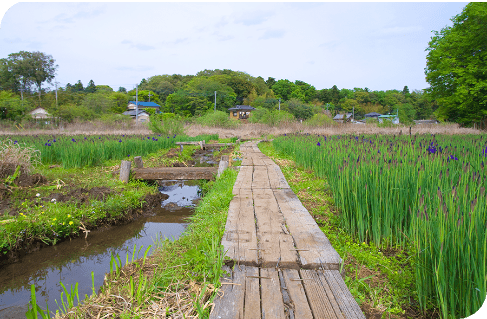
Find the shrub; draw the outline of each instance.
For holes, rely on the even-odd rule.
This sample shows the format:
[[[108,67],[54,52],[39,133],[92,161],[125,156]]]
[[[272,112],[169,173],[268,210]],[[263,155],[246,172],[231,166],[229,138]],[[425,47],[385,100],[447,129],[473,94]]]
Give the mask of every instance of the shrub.
[[[184,123],[183,119],[179,116],[173,115],[175,116],[168,116],[167,113],[162,113],[164,114],[153,115],[148,125],[149,128],[153,133],[158,134],[167,135],[171,135],[175,134],[180,135],[184,133]]]
[[[331,118],[325,114],[321,113],[317,113],[319,114],[314,114],[313,117],[305,121],[304,124],[310,126],[331,126],[336,125],[336,122]]]
[[[238,126],[238,122],[230,119],[228,113],[220,111],[208,111],[203,116],[195,118],[195,122],[203,126],[214,127],[230,128],[234,128]]]

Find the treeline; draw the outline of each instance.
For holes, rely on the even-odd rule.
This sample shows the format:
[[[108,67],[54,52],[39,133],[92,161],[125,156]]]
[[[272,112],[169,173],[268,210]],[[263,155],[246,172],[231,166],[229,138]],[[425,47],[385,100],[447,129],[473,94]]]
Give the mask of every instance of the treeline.
[[[336,85],[328,89],[317,89],[311,84],[298,80],[294,82],[284,79],[254,77],[244,72],[214,69],[201,71],[194,75],[156,75],[142,80],[138,86],[138,100],[157,102],[164,113],[172,113],[187,117],[199,116],[214,109],[226,112],[228,108],[238,105],[250,105],[256,108],[268,111],[280,110],[289,113],[296,119],[304,120],[312,118],[316,114],[325,113],[333,115],[339,112],[354,112],[357,120],[367,113],[376,112],[383,114],[399,112],[401,123],[409,123],[416,119],[427,119],[432,117],[436,107],[435,101],[422,91],[410,91],[406,85],[402,90],[372,91],[367,88],[338,89]],[[42,107],[58,119],[67,122],[105,118],[124,121],[129,118],[121,115],[126,110],[129,100],[135,100],[136,90],[119,87],[116,92],[108,85],[96,85],[92,79],[85,87],[80,80],[74,83],[59,87],[53,81],[56,68],[53,57],[40,53],[36,53],[50,61],[50,69],[44,71],[46,77],[36,80],[31,76],[43,68],[42,63],[32,68],[32,54],[22,51],[0,60],[0,119],[17,123],[29,120],[29,112],[37,107]],[[42,87],[43,82],[52,83],[49,87]]]

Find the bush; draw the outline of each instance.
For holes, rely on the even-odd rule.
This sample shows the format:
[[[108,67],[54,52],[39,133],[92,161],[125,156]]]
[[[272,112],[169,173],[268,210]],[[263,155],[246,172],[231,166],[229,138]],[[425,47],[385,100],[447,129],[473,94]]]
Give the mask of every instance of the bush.
[[[313,117],[305,121],[304,124],[310,126],[331,126],[336,125],[336,122],[331,118],[325,114],[321,113],[317,113],[319,114],[314,114]]]
[[[230,119],[228,113],[220,111],[208,111],[203,116],[195,118],[195,122],[201,125],[211,127],[234,128],[238,126],[238,122]]]
[[[252,112],[252,114],[249,119],[249,122],[254,123],[259,123],[266,124],[272,126],[276,126],[282,123],[287,122],[294,120],[294,116],[288,112],[284,111],[277,111],[279,110],[270,111],[263,108],[259,108]]]
[[[150,122],[149,120],[148,126],[151,131],[156,134],[167,135],[171,135],[175,134],[179,135],[184,134],[184,123],[183,119],[179,116],[168,116],[167,113],[165,113],[152,116]]]

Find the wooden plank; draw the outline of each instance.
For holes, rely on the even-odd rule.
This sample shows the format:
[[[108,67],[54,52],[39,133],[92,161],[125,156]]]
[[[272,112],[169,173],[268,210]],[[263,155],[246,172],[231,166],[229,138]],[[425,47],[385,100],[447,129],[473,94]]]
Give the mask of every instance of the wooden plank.
[[[313,318],[312,314],[305,292],[303,284],[299,275],[299,271],[292,269],[281,269],[285,281],[285,285],[293,306],[293,310],[295,318],[309,319]]]
[[[365,319],[365,317],[359,306],[346,285],[338,270],[326,270],[324,271],[318,271],[321,282],[326,281],[330,288],[331,292],[334,296],[337,303],[340,309],[344,314],[345,318],[350,319]]]
[[[252,153],[251,158],[252,156],[252,161],[254,166],[264,166],[266,165],[261,156],[262,154],[259,150],[259,153]]]
[[[244,309],[244,319],[261,319],[260,292],[259,271],[259,268],[247,266],[246,269],[245,292]]]
[[[262,318],[285,319],[284,305],[280,288],[280,283],[278,275],[277,270],[273,268],[260,268],[261,284],[262,313]]]
[[[269,179],[271,188],[274,189],[286,188],[289,189],[290,187],[285,178],[279,166],[274,164],[275,165],[267,165]]]
[[[213,179],[218,170],[218,167],[166,167],[164,168],[138,168],[133,170],[134,174],[134,178],[138,179],[153,180],[186,180],[205,179],[209,180]]]
[[[231,146],[235,144],[233,143],[213,143],[211,144],[207,144],[203,145],[207,148],[212,147],[218,147]]]
[[[257,237],[256,238],[255,219],[253,202],[250,190],[241,189],[230,203],[224,234],[221,243],[224,247],[227,256],[238,264],[258,266],[258,262]]]
[[[176,145],[200,145],[200,141],[192,141],[190,142],[175,142]]]
[[[345,319],[340,311],[336,312],[338,306],[335,300],[330,300],[319,278],[316,270],[309,270],[301,269],[300,272],[303,283],[308,299],[309,304],[315,318],[330,318]]]
[[[262,188],[270,189],[269,177],[268,176],[267,167],[265,166],[255,166],[253,172],[252,182],[251,187],[253,189],[264,189]]]
[[[273,191],[278,203],[280,209],[283,215],[289,230],[292,236],[296,247],[299,251],[299,258],[302,268],[309,269],[317,269],[321,267],[331,270],[339,270],[341,259],[339,255],[332,246],[325,234],[320,230],[313,218],[292,191],[291,189],[275,189]]]
[[[279,265],[281,267],[299,269],[296,250],[295,251],[292,236],[287,233],[283,216],[279,211],[277,202],[271,189],[259,189],[258,191],[252,190],[253,195],[255,216],[257,224],[257,231],[258,245],[260,257],[260,265],[263,267],[275,267]]]
[[[232,275],[223,278],[221,282],[227,284],[222,284],[221,290],[222,295],[216,297],[214,301],[215,305],[210,315],[210,319],[233,319],[231,318],[240,319],[243,317],[245,286],[245,265],[240,269],[235,268],[233,272],[227,265],[222,268]],[[234,285],[228,283],[230,283],[236,284]]]
[[[238,193],[239,188],[240,189],[246,189],[251,190],[253,171],[253,167],[251,166],[241,166],[240,170],[233,188],[233,192],[234,194]]]

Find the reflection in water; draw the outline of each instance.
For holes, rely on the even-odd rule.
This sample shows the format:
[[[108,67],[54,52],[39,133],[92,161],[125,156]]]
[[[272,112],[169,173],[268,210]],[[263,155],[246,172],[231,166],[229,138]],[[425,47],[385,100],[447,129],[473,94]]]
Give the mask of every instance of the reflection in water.
[[[0,318],[25,318],[25,314],[30,297],[30,285],[34,283],[37,293],[37,301],[41,308],[45,308],[46,300],[51,311],[57,309],[55,298],[60,304],[60,294],[62,290],[60,280],[68,289],[78,281],[80,301],[85,295],[92,295],[92,283],[91,274],[93,270],[96,290],[102,285],[105,273],[109,272],[111,254],[119,254],[124,264],[127,253],[131,259],[134,245],[147,247],[153,244],[156,236],[177,239],[186,227],[185,218],[192,214],[194,205],[193,201],[199,197],[199,187],[182,181],[174,183],[166,182],[159,190],[170,197],[161,204],[164,205],[173,203],[170,210],[163,208],[155,210],[155,216],[141,218],[128,224],[90,232],[87,239],[82,237],[60,243],[54,246],[44,248],[39,251],[26,255],[20,262],[0,267]],[[143,257],[146,248],[142,248],[138,257]]]

